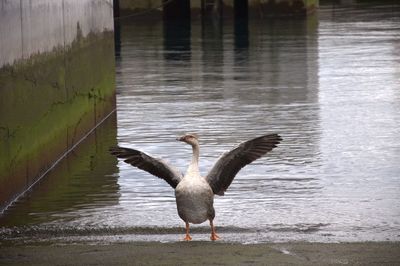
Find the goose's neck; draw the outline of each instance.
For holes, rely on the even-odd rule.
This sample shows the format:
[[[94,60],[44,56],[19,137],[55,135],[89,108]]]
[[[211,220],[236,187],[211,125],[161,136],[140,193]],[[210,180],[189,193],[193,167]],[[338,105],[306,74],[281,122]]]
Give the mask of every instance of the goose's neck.
[[[200,176],[198,161],[199,163],[199,146],[197,143],[196,145],[192,145],[192,150],[193,152],[191,162],[189,166],[187,171],[187,175],[196,176]]]

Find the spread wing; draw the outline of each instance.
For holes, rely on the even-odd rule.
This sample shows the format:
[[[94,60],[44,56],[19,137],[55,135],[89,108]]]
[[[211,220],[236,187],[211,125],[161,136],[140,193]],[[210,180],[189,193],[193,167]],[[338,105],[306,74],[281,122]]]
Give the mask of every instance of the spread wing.
[[[235,176],[243,167],[261,157],[268,152],[275,148],[282,139],[278,134],[268,134],[242,143],[232,150],[223,154],[216,163],[207,175],[206,178],[214,193],[220,195],[224,195],[224,193],[232,182]]]
[[[124,159],[124,162],[128,163],[153,175],[165,180],[171,187],[176,188],[176,187],[183,177],[182,173],[180,171],[164,162],[164,161],[160,159],[154,158],[140,151],[134,149],[119,147],[112,147],[109,152],[119,158]]]

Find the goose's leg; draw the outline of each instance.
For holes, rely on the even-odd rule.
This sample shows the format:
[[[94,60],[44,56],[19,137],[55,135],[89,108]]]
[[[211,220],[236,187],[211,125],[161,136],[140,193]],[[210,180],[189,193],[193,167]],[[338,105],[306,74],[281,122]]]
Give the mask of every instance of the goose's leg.
[[[192,238],[189,234],[189,223],[188,222],[184,222],[186,223],[186,235],[184,239],[185,241],[189,241],[193,239]]]
[[[220,239],[220,238],[216,233],[215,228],[213,224],[213,220],[210,219],[211,232],[211,236],[210,239],[214,241],[218,239]]]

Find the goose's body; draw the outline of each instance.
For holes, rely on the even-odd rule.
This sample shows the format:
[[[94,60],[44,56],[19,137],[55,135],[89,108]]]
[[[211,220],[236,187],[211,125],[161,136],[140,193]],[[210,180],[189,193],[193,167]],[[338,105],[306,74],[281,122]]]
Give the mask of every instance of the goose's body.
[[[180,217],[186,224],[186,233],[185,240],[191,240],[189,233],[189,223],[196,224],[202,223],[209,220],[211,228],[211,239],[215,240],[219,238],[216,234],[213,222],[215,215],[213,204],[215,194],[223,195],[226,190],[239,170],[245,166],[273,149],[280,142],[281,138],[278,134],[271,134],[259,137],[242,143],[234,149],[223,154],[210,171],[207,176],[203,177],[200,175],[198,163],[199,159],[199,145],[197,136],[189,134],[176,139],[187,143],[192,146],[193,152],[191,162],[185,175],[181,173],[161,160],[157,159],[137,150],[119,147],[112,148],[110,152],[120,158],[124,158],[126,162],[165,180],[175,189],[175,194],[178,213]]]
[[[185,176],[182,180],[178,185],[175,190],[176,201],[178,213],[182,220],[190,223],[197,224],[205,222],[207,220],[215,218],[215,213],[213,205],[214,196],[213,192],[211,188],[205,179],[199,176],[195,177],[191,176]]]

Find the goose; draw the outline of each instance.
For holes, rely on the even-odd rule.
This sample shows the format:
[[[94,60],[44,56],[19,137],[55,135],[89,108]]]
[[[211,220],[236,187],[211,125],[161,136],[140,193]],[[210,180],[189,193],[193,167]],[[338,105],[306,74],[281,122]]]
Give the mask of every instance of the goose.
[[[233,149],[222,154],[206,176],[201,176],[199,169],[199,137],[195,134],[187,134],[175,139],[191,145],[192,149],[192,156],[191,161],[184,175],[178,170],[161,159],[152,157],[141,151],[129,148],[119,147],[120,146],[110,148],[111,154],[122,159],[127,163],[132,165],[166,181],[175,191],[176,204],[179,217],[185,222],[186,233],[184,240],[188,241],[192,240],[190,233],[190,224],[199,224],[208,220],[211,228],[211,240],[215,240],[219,239],[214,226],[213,221],[215,217],[215,211],[213,205],[214,195],[218,195],[223,196],[235,177],[239,170],[262,156],[276,147],[282,139],[278,134],[271,134],[265,135],[243,142]]]

